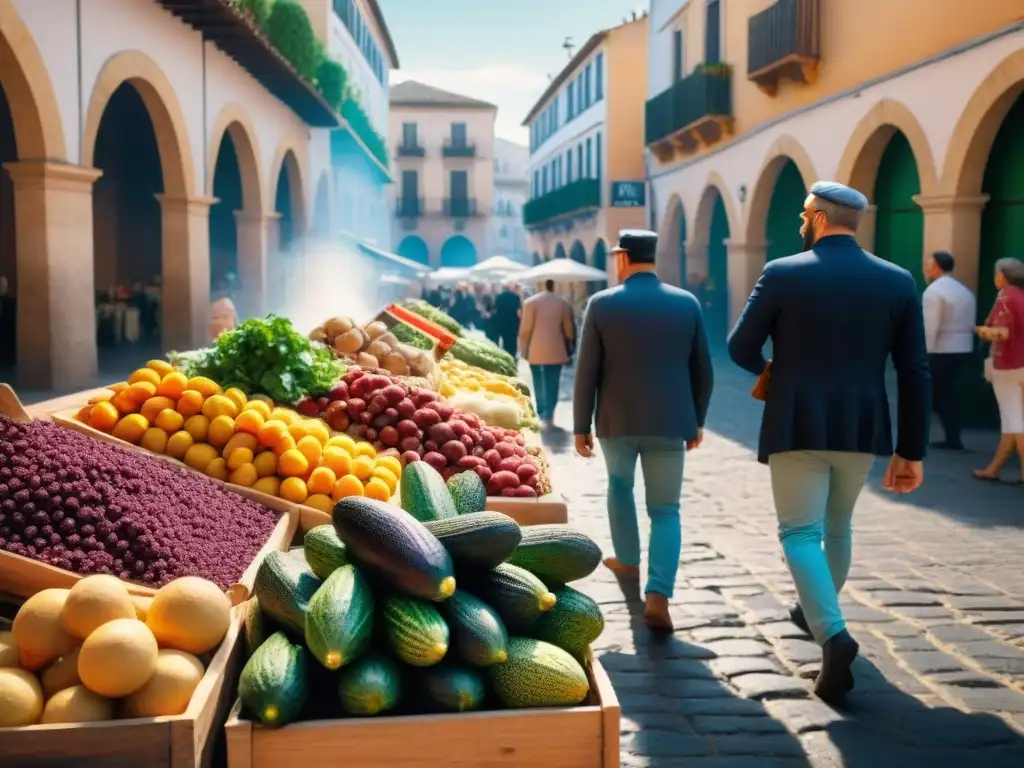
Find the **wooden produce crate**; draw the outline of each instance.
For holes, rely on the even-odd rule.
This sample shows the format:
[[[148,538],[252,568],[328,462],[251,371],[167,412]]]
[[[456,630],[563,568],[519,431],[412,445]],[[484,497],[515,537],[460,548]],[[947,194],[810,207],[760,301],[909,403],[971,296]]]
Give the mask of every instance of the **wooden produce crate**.
[[[268,552],[286,550],[292,542],[301,518],[298,505],[243,487],[215,481],[227,490],[258,502],[281,514],[269,538],[239,580],[226,591],[234,606],[248,599],[259,564]],[[22,597],[28,597],[45,588],[69,588],[84,576],[5,551],[0,550],[0,584],[5,592]],[[17,421],[25,422],[33,420],[9,385],[0,383],[0,412]],[[79,431],[99,439],[139,451],[143,450],[78,422]],[[134,582],[124,582],[129,593],[151,598],[157,590],[151,586]],[[186,466],[169,457],[145,452],[150,457],[171,462],[180,467]],[[55,418],[56,423],[74,427]]]
[[[312,721],[293,724],[279,729],[267,729],[242,718],[236,702],[226,724],[228,768],[333,768],[339,764],[371,768],[620,768],[620,710],[617,697],[603,668],[595,658],[587,664],[592,688],[587,701],[580,707],[489,711],[472,713]]]
[[[231,707],[233,685],[244,662],[240,612],[236,612],[235,619],[220,647],[212,658],[187,710],[179,716],[117,720],[106,722],[0,728],[0,765],[24,768],[186,768],[215,765],[215,749],[220,733],[220,727]]]

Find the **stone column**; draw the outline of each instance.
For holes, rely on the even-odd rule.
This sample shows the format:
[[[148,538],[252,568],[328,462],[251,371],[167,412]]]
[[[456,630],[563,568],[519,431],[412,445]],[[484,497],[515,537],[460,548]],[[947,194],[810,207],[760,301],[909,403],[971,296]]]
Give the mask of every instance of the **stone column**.
[[[158,194],[162,209],[162,342],[164,349],[182,351],[196,349],[209,343],[210,275],[209,231],[209,209],[217,202],[217,198],[173,198]]]
[[[13,183],[15,202],[17,285],[17,376],[19,384],[28,388],[68,390],[87,387],[98,373],[95,317],[93,214],[93,184],[102,175],[99,170],[43,161],[5,163]]]
[[[863,213],[860,226],[857,232],[856,239],[861,248],[869,252],[873,253],[875,249],[875,239],[877,220],[877,206],[873,205],[869,205],[866,211]]]
[[[922,259],[934,252],[942,250],[950,252],[956,260],[955,276],[972,290],[977,291],[979,281],[992,280],[992,275],[979,275],[981,212],[989,199],[988,195],[965,197],[947,196],[919,196],[913,198],[914,202],[920,206],[924,215],[924,243]]]
[[[728,259],[728,280],[730,325],[735,324],[746,303],[752,289],[764,267],[766,255],[766,244],[741,242],[732,240],[726,240]]]
[[[235,212],[237,231],[238,276],[242,295],[242,306],[238,307],[239,312],[247,316],[261,316],[266,312],[268,276],[268,251],[271,217],[259,211],[240,210]]]

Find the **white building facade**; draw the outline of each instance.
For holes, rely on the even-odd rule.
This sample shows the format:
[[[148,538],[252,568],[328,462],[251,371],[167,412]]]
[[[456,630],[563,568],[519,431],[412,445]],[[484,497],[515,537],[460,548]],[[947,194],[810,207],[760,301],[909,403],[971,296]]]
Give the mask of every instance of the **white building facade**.
[[[501,254],[525,264],[530,263],[527,245],[526,231],[522,221],[523,208],[530,195],[530,161],[528,148],[510,141],[496,137],[494,144],[494,190],[489,252]]]

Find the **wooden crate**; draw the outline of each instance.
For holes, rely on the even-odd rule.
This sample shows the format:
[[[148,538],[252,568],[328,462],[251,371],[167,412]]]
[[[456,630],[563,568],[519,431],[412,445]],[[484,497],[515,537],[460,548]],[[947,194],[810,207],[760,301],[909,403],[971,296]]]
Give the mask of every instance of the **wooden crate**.
[[[457,714],[314,721],[294,724],[277,730],[266,729],[240,717],[237,702],[226,724],[228,768],[332,768],[340,764],[369,768],[614,768],[620,768],[620,711],[617,697],[603,668],[593,659],[588,666],[593,690],[584,706],[560,709],[527,709]]]
[[[215,747],[220,735],[220,728],[230,710],[234,682],[244,661],[240,611],[211,662],[185,713],[178,716],[63,725],[40,725],[12,728],[0,728],[0,765],[24,768],[79,768],[84,765],[94,768],[183,768],[214,766]]]

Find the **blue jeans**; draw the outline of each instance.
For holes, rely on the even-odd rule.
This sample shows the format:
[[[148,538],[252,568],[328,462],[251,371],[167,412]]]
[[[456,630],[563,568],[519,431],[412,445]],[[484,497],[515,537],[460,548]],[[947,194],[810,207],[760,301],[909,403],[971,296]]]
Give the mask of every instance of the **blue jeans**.
[[[816,641],[821,645],[846,627],[840,608],[838,596],[848,576],[852,553],[852,516],[855,505],[875,460],[872,454],[828,451],[792,451],[770,455],[769,460],[773,495],[779,524],[779,537],[807,622]]]
[[[532,374],[534,395],[538,417],[542,420],[552,420],[559,396],[561,373],[563,366],[559,364],[551,365],[538,365],[530,364]]]
[[[647,511],[651,521],[648,557],[648,580],[644,591],[672,597],[680,558],[681,544],[680,504],[685,454],[685,441],[680,438],[650,437],[613,437],[599,439],[608,472],[608,511],[613,546],[616,558],[625,565],[639,566],[641,556],[634,488],[636,463],[639,456],[644,479]]]

